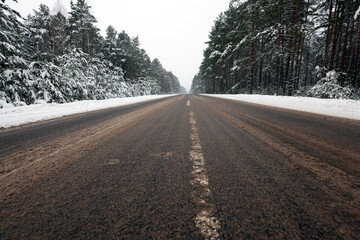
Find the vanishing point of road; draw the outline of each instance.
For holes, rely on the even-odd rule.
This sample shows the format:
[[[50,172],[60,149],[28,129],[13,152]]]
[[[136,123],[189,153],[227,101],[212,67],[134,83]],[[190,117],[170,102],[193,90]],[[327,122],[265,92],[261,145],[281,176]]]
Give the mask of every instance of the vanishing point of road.
[[[197,95],[179,95],[157,100],[66,117],[0,131],[0,239],[360,239],[360,122],[233,101]]]

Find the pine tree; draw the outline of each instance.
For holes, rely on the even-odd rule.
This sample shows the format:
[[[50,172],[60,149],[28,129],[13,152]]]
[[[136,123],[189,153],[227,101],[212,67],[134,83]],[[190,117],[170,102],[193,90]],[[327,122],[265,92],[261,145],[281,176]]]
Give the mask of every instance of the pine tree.
[[[26,43],[28,50],[28,54],[29,54],[28,58],[34,61],[51,61],[54,56],[54,43],[51,38],[51,21],[50,8],[43,4],[40,3],[39,10],[34,10],[34,15],[29,15],[25,23],[26,26],[30,29],[30,33],[26,39]]]
[[[26,73],[23,70],[27,67],[27,62],[23,57],[23,40],[25,35],[30,31],[19,21],[20,17],[19,13],[18,13],[2,2],[0,2],[0,79],[0,101],[11,103],[12,101],[22,105],[24,99],[28,99],[30,94]]]
[[[103,45],[103,55],[105,59],[111,62],[116,66],[120,67],[121,65],[121,57],[120,52],[116,45],[117,31],[111,25],[107,28],[106,32],[106,36]]]
[[[14,10],[4,3],[0,2],[0,46],[1,50],[0,57],[0,64],[2,69],[23,66],[27,63],[23,58],[21,50],[23,45],[22,46],[22,41],[24,34],[28,33],[28,29],[19,21],[20,15]]]
[[[97,54],[101,46],[101,37],[99,34],[99,29],[94,25],[97,21],[94,16],[90,12],[90,6],[86,2],[86,0],[77,0],[77,3],[75,5],[71,0],[71,10],[69,14],[69,27],[68,27],[70,38],[70,44],[75,47],[82,49],[82,51],[89,54],[93,56]]]
[[[59,56],[64,55],[68,47],[67,44],[68,37],[67,32],[68,19],[59,11],[55,15],[51,16],[50,30],[51,40],[53,43],[53,53],[55,56]]]

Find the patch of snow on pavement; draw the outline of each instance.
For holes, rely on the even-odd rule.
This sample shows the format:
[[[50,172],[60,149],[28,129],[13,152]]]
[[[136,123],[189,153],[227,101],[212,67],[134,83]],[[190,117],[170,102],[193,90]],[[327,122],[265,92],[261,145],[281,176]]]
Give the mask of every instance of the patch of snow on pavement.
[[[276,107],[307,112],[331,116],[352,119],[356,120],[360,120],[360,100],[334,99],[324,99],[305,97],[296,97],[261,95],[239,94],[235,95],[227,94],[202,94],[207,96],[216,97],[241,101]]]
[[[45,120],[61,117],[69,115],[92,111],[114,107],[122,106],[137,103],[172,96],[170,95],[149,95],[145,96],[120,98],[101,100],[88,100],[69,103],[60,104],[56,103],[36,104],[24,106],[16,107],[11,107],[0,109],[0,128],[6,128],[35,122]]]

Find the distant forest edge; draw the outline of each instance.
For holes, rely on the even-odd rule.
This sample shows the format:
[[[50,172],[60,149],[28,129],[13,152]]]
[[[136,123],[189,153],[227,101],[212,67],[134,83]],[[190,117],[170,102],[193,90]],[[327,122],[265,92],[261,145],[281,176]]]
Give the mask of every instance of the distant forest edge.
[[[360,0],[246,0],[232,0],[227,11],[220,14],[210,32],[208,46],[204,52],[204,56],[198,74],[194,77],[191,90],[195,93],[246,93],[311,96],[325,98],[359,98],[360,78],[359,70],[360,14]]]
[[[52,15],[48,6],[41,4],[38,10],[24,19],[14,10],[1,0],[0,5],[0,108],[11,105],[19,105],[48,102],[55,102],[60,103],[91,99],[102,99],[153,94],[178,93],[186,92],[180,84],[176,76],[164,69],[158,59],[151,60],[144,49],[141,49],[138,37],[130,38],[124,31],[118,33],[111,25],[107,28],[105,38],[100,35],[100,31],[95,25],[97,21],[90,11],[90,6],[83,0],[71,1],[71,10],[66,18],[60,11]]]

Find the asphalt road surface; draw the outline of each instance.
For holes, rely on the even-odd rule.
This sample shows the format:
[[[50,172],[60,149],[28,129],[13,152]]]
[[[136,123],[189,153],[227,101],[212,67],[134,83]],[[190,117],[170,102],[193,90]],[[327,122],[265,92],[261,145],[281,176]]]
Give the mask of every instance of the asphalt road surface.
[[[360,122],[268,107],[196,95],[182,95],[127,106],[72,116],[0,131],[0,239],[340,239],[360,239]]]

